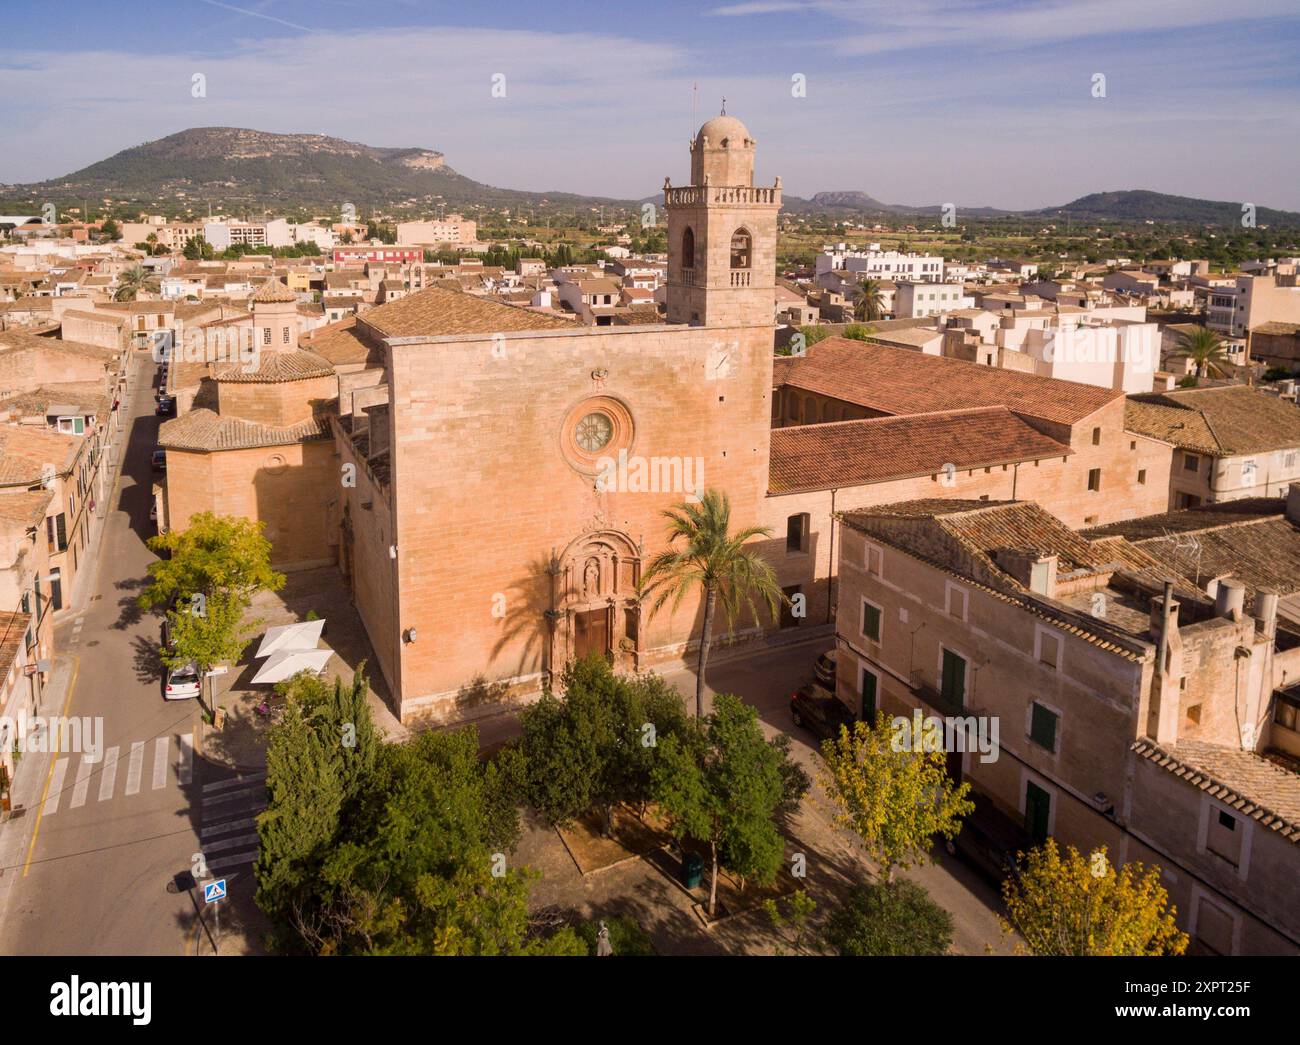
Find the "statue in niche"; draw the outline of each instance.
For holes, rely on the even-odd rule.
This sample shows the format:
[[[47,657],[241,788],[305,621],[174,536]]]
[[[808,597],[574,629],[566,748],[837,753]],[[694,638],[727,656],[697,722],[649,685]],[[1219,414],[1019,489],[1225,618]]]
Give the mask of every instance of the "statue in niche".
[[[590,558],[584,567],[583,580],[583,599],[591,599],[597,597],[600,592],[600,568],[596,558]]]

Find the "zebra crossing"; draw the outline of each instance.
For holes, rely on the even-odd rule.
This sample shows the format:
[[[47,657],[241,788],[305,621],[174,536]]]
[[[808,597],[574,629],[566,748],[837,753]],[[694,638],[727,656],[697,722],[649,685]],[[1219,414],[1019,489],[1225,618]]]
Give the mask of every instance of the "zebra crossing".
[[[209,875],[229,875],[234,868],[253,864],[258,854],[258,838],[255,818],[266,806],[265,772],[258,772],[207,783],[201,789],[199,824],[199,843]]]
[[[121,745],[105,748],[101,760],[91,761],[83,755],[56,756],[41,812],[42,817],[52,816],[62,808],[78,809],[91,800],[92,786],[98,776],[97,802],[108,801],[116,797],[120,763],[124,760]],[[146,759],[152,747],[151,775],[148,782],[148,792],[163,790],[173,781],[184,787],[192,783],[194,755],[193,733],[155,738],[151,746],[147,740],[131,742],[126,758],[125,781],[121,793],[125,798],[139,794],[145,786],[143,776]],[[76,765],[70,786],[67,779],[75,761]]]

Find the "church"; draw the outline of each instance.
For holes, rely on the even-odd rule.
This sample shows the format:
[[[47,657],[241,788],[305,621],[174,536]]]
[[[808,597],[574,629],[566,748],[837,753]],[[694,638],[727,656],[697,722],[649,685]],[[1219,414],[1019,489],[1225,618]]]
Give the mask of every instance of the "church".
[[[728,494],[733,529],[762,526],[772,534],[756,543],[807,614],[740,624],[730,641],[750,641],[772,630],[833,624],[837,513],[917,497],[1036,497],[1072,525],[1098,524],[1166,509],[1167,446],[1125,431],[1123,393],[858,342],[828,339],[798,358],[774,357],[777,222],[782,184],[754,185],[755,142],[741,120],[723,114],[704,123],[690,144],[690,183],[663,186],[668,238],[667,324],[590,327],[439,287],[419,291],[290,345],[280,329],[292,307],[282,285],[264,287],[252,298],[253,324],[267,347],[256,371],[211,367],[191,410],[161,429],[168,464],[167,517],[174,528],[201,510],[233,512],[264,521],[279,566],[335,564],[345,576],[399,715],[405,722],[449,720],[466,688],[487,681],[524,697],[554,679],[572,658],[604,653],[621,672],[679,663],[699,636],[700,605],[692,599],[651,617],[636,596],[642,570],[665,545],[664,511],[710,487]],[[714,638],[729,642],[722,620]]]

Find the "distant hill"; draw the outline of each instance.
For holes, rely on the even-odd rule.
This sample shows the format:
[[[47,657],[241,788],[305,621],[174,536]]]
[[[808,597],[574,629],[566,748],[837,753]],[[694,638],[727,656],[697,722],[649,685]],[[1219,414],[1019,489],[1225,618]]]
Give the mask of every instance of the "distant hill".
[[[0,211],[29,212],[51,198],[67,205],[84,199],[97,209],[106,198],[117,205],[168,212],[217,210],[230,213],[278,212],[299,208],[321,213],[335,212],[348,201],[364,216],[374,207],[397,213],[429,213],[441,203],[451,210],[476,207],[526,209],[538,212],[601,207],[639,209],[639,201],[557,192],[528,192],[494,187],[463,176],[446,163],[443,153],[423,148],[379,148],[318,134],[277,134],[241,128],[210,127],[189,129],[123,151],[62,178],[26,185],[0,186]],[[1240,225],[1241,204],[1181,197],[1145,190],[1093,193],[1058,207],[1013,211],[957,204],[957,220],[1010,218],[1127,223],[1147,221],[1188,225]],[[785,208],[793,214],[853,214],[938,219],[942,205],[918,206],[885,203],[860,190],[821,191],[809,198],[786,195]],[[1258,207],[1257,225],[1300,226],[1300,214]],[[646,197],[647,202],[661,203],[661,194]]]
[[[1124,190],[1089,194],[1059,207],[1024,213],[1049,217],[1067,217],[1074,220],[1093,221],[1150,221],[1207,225],[1239,225],[1243,214],[1241,202],[1212,201],[1166,194],[1148,190]],[[1300,213],[1278,210],[1257,205],[1255,216],[1256,225],[1283,226],[1300,226]]]
[[[239,212],[292,207],[337,209],[348,201],[364,211],[373,208],[429,207],[442,202],[452,207],[562,207],[631,204],[623,201],[564,193],[536,193],[496,188],[465,177],[447,165],[441,152],[418,148],[377,148],[324,135],[278,134],[239,128],[208,127],[190,129],[123,151],[64,177],[30,185],[0,186],[0,200],[86,199],[155,204]]]

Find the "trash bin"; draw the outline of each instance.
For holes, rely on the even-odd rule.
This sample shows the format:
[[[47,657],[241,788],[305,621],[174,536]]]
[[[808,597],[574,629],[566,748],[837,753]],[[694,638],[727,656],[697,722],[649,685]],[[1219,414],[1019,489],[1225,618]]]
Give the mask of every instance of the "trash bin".
[[[703,859],[696,853],[687,853],[683,863],[684,883],[687,889],[694,889],[700,887],[703,879]]]

